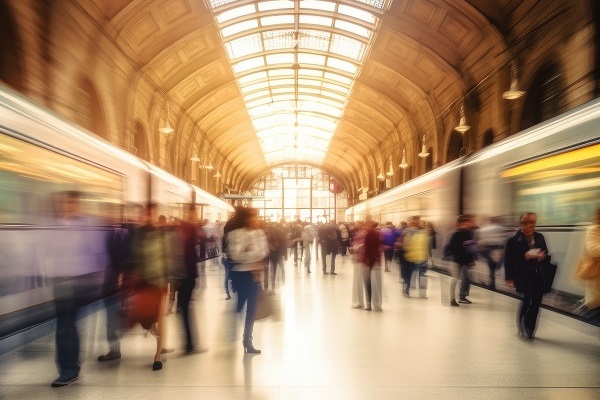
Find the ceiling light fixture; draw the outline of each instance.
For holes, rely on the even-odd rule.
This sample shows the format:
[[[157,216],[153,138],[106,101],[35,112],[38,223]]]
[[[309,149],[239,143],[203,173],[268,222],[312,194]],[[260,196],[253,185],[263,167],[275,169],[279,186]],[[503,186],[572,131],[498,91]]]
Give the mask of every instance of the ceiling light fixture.
[[[421,151],[418,155],[418,156],[423,158],[429,156],[430,153],[427,150],[425,143],[425,136],[423,136],[422,143],[422,147]]]
[[[503,98],[509,100],[517,99],[523,96],[526,92],[522,90],[519,90],[518,86],[517,71],[517,65],[514,59],[511,63],[511,83],[509,91],[503,92]]]
[[[464,111],[464,107],[465,106],[461,105],[460,110],[460,121],[459,125],[455,127],[455,130],[461,133],[463,133],[470,129],[471,127],[467,124],[465,115]]]
[[[169,104],[167,101],[165,108],[166,108],[165,113],[165,124],[161,127],[159,129],[160,132],[167,134],[171,134],[174,130],[171,126],[169,121],[170,117],[170,109]]]
[[[406,158],[405,149],[403,149],[401,163],[399,165],[400,168],[405,169],[409,166],[408,165],[406,161]]]

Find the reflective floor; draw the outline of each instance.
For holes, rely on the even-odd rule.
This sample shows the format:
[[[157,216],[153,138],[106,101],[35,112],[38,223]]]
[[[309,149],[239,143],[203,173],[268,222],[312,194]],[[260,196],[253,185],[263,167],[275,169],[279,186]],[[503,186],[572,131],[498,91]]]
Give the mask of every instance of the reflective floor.
[[[427,299],[402,297],[397,268],[383,275],[383,312],[351,309],[352,260],[348,256],[337,258],[336,276],[323,274],[313,266],[311,275],[289,259],[285,266],[285,283],[279,270],[277,293],[284,311],[281,320],[256,322],[253,344],[264,352],[260,355],[244,355],[240,331],[235,333],[231,308],[234,300],[225,301],[222,267],[216,263],[207,266],[205,284],[195,292],[194,310],[202,352],[190,355],[183,354],[178,314],[169,315],[168,347],[172,348],[161,371],[151,371],[155,340],[139,327],[123,335],[121,360],[98,363],[96,357],[107,352],[104,311],[100,310],[81,320],[83,364],[79,380],[65,388],[50,388],[50,382],[57,377],[54,361],[54,336],[50,334],[0,357],[0,398],[5,399],[265,399],[342,400],[367,399],[600,399],[600,343],[597,328],[542,309],[536,340],[531,341],[517,337],[515,325],[516,300],[474,286],[471,291],[472,304],[454,308],[441,303],[441,284],[448,285],[447,277],[430,272]]]

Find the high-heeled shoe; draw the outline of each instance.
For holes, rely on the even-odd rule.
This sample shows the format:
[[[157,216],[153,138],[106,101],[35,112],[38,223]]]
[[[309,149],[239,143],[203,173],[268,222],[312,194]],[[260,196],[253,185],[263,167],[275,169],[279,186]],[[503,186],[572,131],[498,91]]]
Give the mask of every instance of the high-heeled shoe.
[[[253,343],[251,342],[243,342],[243,345],[245,353],[254,354],[261,354],[261,350],[254,348]]]

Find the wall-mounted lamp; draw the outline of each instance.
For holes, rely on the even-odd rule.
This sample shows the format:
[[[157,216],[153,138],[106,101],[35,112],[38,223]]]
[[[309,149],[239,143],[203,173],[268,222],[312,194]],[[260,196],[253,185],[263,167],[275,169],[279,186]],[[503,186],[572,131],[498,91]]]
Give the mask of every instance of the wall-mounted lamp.
[[[385,175],[384,177],[383,172],[380,172],[380,173],[377,177],[378,180],[383,181],[385,179]]]
[[[430,153],[428,152],[425,144],[425,136],[423,136],[422,143],[422,147],[421,151],[418,155],[418,156],[423,158],[429,156]]]
[[[213,177],[218,179],[219,177],[220,179],[221,175],[218,171],[214,176],[213,174]]]
[[[460,120],[459,125],[455,127],[455,130],[459,132],[463,133],[470,129],[470,125],[467,125],[466,119],[464,111],[464,107],[465,106],[461,105],[460,110]]]
[[[160,126],[159,131],[163,133],[168,134],[172,133],[174,130],[171,126],[169,121],[170,117],[170,109],[169,104],[167,101],[165,108],[166,108],[165,113],[165,123],[161,128]]]
[[[400,168],[405,169],[409,166],[408,165],[406,161],[406,158],[405,149],[403,149],[401,163],[399,165]]]
[[[517,65],[514,59],[511,63],[511,81],[510,90],[503,93],[503,98],[510,100],[516,99],[524,95],[526,91],[519,90],[518,86],[517,71]]]

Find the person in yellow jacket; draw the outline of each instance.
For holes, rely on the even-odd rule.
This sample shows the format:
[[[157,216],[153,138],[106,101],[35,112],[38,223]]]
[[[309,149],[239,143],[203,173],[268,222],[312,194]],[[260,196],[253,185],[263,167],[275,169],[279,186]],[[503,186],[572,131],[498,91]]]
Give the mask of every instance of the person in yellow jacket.
[[[585,277],[581,276],[580,265],[575,272],[575,278],[581,281],[585,286],[585,294],[583,306],[575,311],[585,316],[592,314],[592,310],[596,311],[600,311],[600,273],[599,269],[600,261],[600,207],[596,211],[594,220],[587,230],[585,238],[585,255],[591,264],[591,270],[596,271],[593,273],[587,273]]]
[[[426,271],[427,269],[428,254],[429,236],[426,230],[422,229],[419,216],[412,216],[409,221],[409,226],[404,235],[403,245],[404,249],[404,256],[409,265],[409,269],[412,273],[416,273],[420,297],[426,297],[427,281]],[[404,293],[405,297],[410,297],[410,282],[405,282]]]

